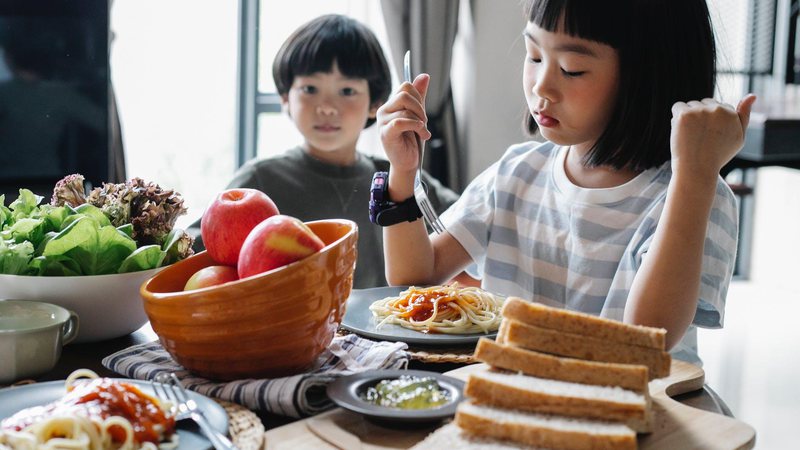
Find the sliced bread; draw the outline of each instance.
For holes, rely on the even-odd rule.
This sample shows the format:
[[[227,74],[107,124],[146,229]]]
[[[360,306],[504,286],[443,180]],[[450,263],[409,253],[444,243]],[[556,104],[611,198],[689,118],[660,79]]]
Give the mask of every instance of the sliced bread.
[[[577,383],[606,386],[618,386],[625,389],[640,393],[648,392],[648,370],[646,366],[588,361],[571,358],[559,357],[499,343],[486,338],[480,338],[474,354],[476,359],[495,367],[523,373],[537,377]]]
[[[529,325],[504,316],[498,333],[504,344],[520,347],[530,350],[585,360],[616,363],[642,365],[647,366],[649,379],[660,378],[670,374],[671,358],[670,354],[660,349],[614,342],[603,339]]]
[[[505,301],[502,312],[503,317],[515,320],[529,325],[581,335],[594,337],[601,340],[665,350],[666,329],[628,324],[618,321],[591,315],[585,313],[550,307],[534,302],[528,302],[516,297],[510,297]]]
[[[637,445],[635,432],[624,425],[617,423],[579,419],[532,413],[516,410],[506,410],[466,401],[459,404],[454,422],[468,434],[482,438],[493,438],[507,440],[532,446],[558,450],[626,449],[635,449]]]
[[[441,450],[445,449],[456,450],[541,450],[536,448],[518,443],[490,438],[483,438],[469,434],[451,422],[439,428],[430,434],[422,441],[413,446],[410,450]]]
[[[552,414],[591,419],[623,422],[638,432],[651,432],[650,407],[649,393],[643,394],[613,386],[597,386],[546,379],[521,374],[495,371],[470,373],[464,391],[465,395],[480,403],[497,407],[547,414]]]

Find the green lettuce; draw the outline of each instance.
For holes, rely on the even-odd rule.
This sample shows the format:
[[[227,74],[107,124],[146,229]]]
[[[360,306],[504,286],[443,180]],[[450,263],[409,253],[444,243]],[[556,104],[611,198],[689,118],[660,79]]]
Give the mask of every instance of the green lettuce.
[[[169,232],[164,235],[163,243],[145,244],[136,242],[137,229],[134,223],[117,223],[108,216],[105,209],[90,203],[83,203],[76,206],[66,202],[62,204],[39,204],[44,198],[26,189],[20,189],[19,197],[6,208],[4,196],[0,195],[0,273],[22,275],[63,276],[96,275],[131,272],[151,269],[175,262],[191,254],[191,238],[182,230],[168,226]],[[169,191],[170,198],[178,198]]]
[[[1,231],[6,224],[11,222],[12,217],[12,213],[10,209],[5,206],[5,194],[0,195],[0,229]]]
[[[15,220],[26,217],[38,209],[37,205],[42,201],[43,197],[35,194],[27,189],[20,189],[19,197],[9,205],[10,210],[12,210],[12,216]]]
[[[76,214],[77,219],[72,221],[68,226],[46,244],[42,256],[47,257],[59,257],[63,256],[74,260],[84,275],[95,275],[116,273],[122,262],[125,258],[136,250],[136,243],[131,238],[110,225],[101,225],[92,217],[86,215]]]
[[[118,271],[120,273],[134,272],[159,267],[165,259],[166,253],[156,244],[140,247],[123,260]]]
[[[81,276],[83,273],[77,261],[67,256],[59,255],[46,257],[40,256],[33,259],[30,266],[35,270],[36,275],[45,276]]]
[[[33,273],[34,269],[29,266],[34,253],[34,248],[32,243],[28,242],[16,243],[0,240],[0,273],[4,274],[23,275],[29,275]]]
[[[25,241],[29,241],[35,246],[41,242],[46,232],[45,227],[45,221],[41,219],[27,218],[21,218],[8,228],[0,232],[0,236],[3,240],[10,241],[17,243],[21,243]]]

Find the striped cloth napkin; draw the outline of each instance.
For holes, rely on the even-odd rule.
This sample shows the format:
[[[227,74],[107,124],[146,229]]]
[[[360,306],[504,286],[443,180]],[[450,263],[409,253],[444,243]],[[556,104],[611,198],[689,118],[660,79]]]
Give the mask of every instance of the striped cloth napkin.
[[[160,372],[174,372],[183,386],[204,395],[240,404],[250,409],[297,418],[318,414],[331,408],[333,404],[326,394],[327,385],[338,377],[373,369],[402,369],[408,366],[409,357],[405,351],[407,344],[400,342],[377,342],[361,338],[354,334],[336,336],[329,347],[320,357],[318,368],[306,373],[282,378],[268,379],[246,379],[227,382],[215,382],[194,375],[175,362],[158,341],[136,345],[107,356],[101,362],[106,368],[130,378],[152,381]]]

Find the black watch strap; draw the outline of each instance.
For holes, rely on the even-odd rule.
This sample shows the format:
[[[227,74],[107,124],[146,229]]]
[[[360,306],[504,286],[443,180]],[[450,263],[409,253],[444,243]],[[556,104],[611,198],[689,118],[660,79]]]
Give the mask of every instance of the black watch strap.
[[[410,222],[414,221],[422,217],[422,213],[416,202],[416,200],[413,196],[400,203],[389,202],[390,204],[384,209],[377,211],[375,223],[381,226],[388,226],[403,222],[405,221]]]

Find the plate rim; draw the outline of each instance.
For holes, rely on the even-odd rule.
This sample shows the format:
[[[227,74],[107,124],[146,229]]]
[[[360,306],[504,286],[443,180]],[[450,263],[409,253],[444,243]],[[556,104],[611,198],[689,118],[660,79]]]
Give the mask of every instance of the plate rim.
[[[196,401],[201,398],[201,407],[208,406],[217,410],[214,415],[220,417],[219,423],[209,418],[212,427],[229,437],[230,422],[227,411],[218,403],[212,398],[197,392],[186,389],[189,397]],[[16,392],[28,390],[36,390],[49,389],[59,385],[64,386],[67,379],[62,380],[53,380],[15,386],[8,386],[0,388],[0,399],[10,392]],[[117,381],[127,382],[132,384],[144,386],[154,390],[154,382],[150,380],[144,380],[127,378],[111,377],[101,377],[99,378],[108,378]],[[176,422],[176,432],[190,432],[204,439],[209,443],[207,448],[212,449],[213,445],[205,436],[200,429],[198,425],[192,424],[189,430],[178,428],[178,422]],[[0,422],[11,415],[5,415],[0,411]],[[12,415],[18,411],[28,406],[24,406],[15,409]],[[204,412],[208,418],[209,413],[208,408],[204,408]],[[176,450],[181,450],[180,441]],[[224,430],[218,427],[223,425],[224,419]],[[31,407],[41,405],[31,405]],[[193,431],[196,427],[197,431]]]
[[[400,422],[423,422],[441,420],[453,416],[459,403],[464,400],[464,381],[438,372],[422,370],[386,370],[374,369],[337,378],[326,389],[326,394],[336,405],[345,409],[365,416],[369,418]],[[411,409],[395,409],[371,404],[361,399],[355,392],[359,387],[371,382],[377,382],[381,380],[397,378],[402,375],[407,375],[425,377],[433,377],[441,386],[449,391],[454,398],[448,403],[439,407],[421,410]]]
[[[371,300],[367,299],[368,292],[386,291],[399,293],[411,286],[384,286],[364,289],[352,289],[347,301],[347,308],[341,322],[340,327],[350,332],[366,337],[383,340],[387,340],[427,346],[447,346],[476,344],[480,338],[496,338],[497,331],[486,333],[475,333],[458,335],[450,334],[437,334],[431,335],[404,328],[394,324],[388,324],[387,327],[396,327],[403,331],[419,333],[420,337],[410,336],[405,336],[366,329],[359,327],[347,322],[348,314],[352,310],[351,301],[359,303],[373,302],[379,299],[378,295]]]

